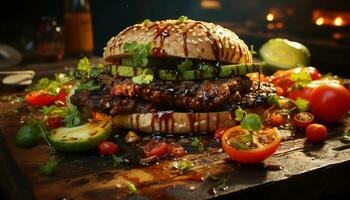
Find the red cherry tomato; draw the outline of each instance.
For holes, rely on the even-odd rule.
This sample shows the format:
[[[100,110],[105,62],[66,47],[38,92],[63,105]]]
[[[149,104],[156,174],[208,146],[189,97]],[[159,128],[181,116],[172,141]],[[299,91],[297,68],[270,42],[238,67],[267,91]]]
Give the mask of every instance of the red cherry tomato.
[[[336,122],[340,120],[345,117],[348,112],[350,108],[350,94],[347,89],[343,86],[339,84],[335,83],[328,83],[319,86],[315,88],[311,95],[310,100],[310,108],[315,117],[323,121],[328,122]]]
[[[314,119],[314,117],[311,113],[307,112],[302,112],[300,113],[299,113],[295,115],[294,116],[294,125],[299,128],[305,128],[309,125],[313,123]]]
[[[27,103],[28,103],[34,106],[47,106],[51,105],[57,100],[57,96],[54,96],[50,95],[48,91],[42,90],[38,90],[40,91],[34,91],[26,95],[26,99]]]
[[[272,128],[264,128],[256,132],[250,132],[244,129],[239,126],[235,126],[225,131],[222,138],[222,146],[225,152],[229,155],[231,159],[244,163],[257,163],[262,161],[273,154],[279,146],[281,138],[276,129]]]
[[[176,157],[181,157],[185,155],[186,155],[187,152],[186,151],[182,145],[178,144],[171,144],[170,147],[170,153]]]
[[[166,142],[161,140],[156,140],[154,139],[145,144],[143,148],[144,150],[145,155],[148,157],[152,156],[156,156],[161,157],[161,156],[167,154],[169,150],[169,146]]]
[[[112,142],[108,141],[104,141],[102,142],[98,145],[98,149],[99,153],[101,153],[103,155],[109,155],[116,154],[119,150],[119,146],[116,144]]]
[[[56,117],[49,117],[47,120],[48,127],[52,128],[56,128],[64,126],[64,118],[60,116]]]
[[[312,142],[320,142],[324,141],[327,137],[327,128],[323,125],[315,123],[307,126],[306,131],[306,135],[308,140]]]
[[[219,128],[215,131],[214,136],[214,137],[217,141],[221,141],[221,139],[226,129],[227,131],[227,128],[226,128]]]
[[[271,124],[273,126],[279,126],[285,124],[286,122],[285,118],[280,114],[274,114],[276,113],[270,115],[268,120],[269,124]]]

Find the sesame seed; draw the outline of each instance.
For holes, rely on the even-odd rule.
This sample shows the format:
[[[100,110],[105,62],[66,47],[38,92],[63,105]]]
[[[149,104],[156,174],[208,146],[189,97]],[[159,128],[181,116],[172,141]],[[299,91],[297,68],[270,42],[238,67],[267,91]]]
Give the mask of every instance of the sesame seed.
[[[188,188],[192,191],[194,191],[196,189],[195,186],[191,186]]]
[[[222,44],[220,43],[218,43],[219,48],[221,49],[222,48]]]
[[[179,33],[175,33],[175,36],[180,36],[180,34]]]
[[[137,29],[137,27],[134,27],[133,29],[134,33]]]
[[[179,26],[175,25],[174,27],[177,29],[179,29]]]
[[[175,31],[175,28],[172,28],[169,30],[174,31]]]
[[[189,29],[188,32],[191,32],[189,33],[193,32],[193,29]]]
[[[205,38],[205,41],[210,41],[209,38]]]
[[[145,31],[149,31],[149,28],[146,28]]]
[[[200,42],[202,42],[204,41],[200,38],[198,38],[199,43]]]
[[[193,39],[192,42],[194,44],[198,44],[198,42],[197,41]]]
[[[196,32],[193,32],[192,35],[195,36],[196,36]]]

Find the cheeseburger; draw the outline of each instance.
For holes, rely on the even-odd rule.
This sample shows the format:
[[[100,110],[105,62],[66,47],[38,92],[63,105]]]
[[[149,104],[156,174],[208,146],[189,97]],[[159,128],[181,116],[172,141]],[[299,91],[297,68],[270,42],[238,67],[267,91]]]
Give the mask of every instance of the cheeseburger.
[[[158,132],[171,134],[184,133],[212,132],[221,127],[230,127],[236,125],[234,110],[239,106],[244,109],[254,109],[263,107],[266,103],[269,96],[274,93],[273,87],[267,83],[251,81],[245,74],[261,71],[261,65],[253,62],[252,55],[246,44],[233,32],[221,26],[206,22],[190,20],[185,17],[181,17],[177,20],[152,21],[146,20],[142,23],[128,27],[109,40],[104,50],[103,57],[105,61],[104,72],[95,79],[101,88],[96,91],[81,90],[71,97],[71,102],[84,112],[99,112],[111,116],[115,127],[150,133]]]

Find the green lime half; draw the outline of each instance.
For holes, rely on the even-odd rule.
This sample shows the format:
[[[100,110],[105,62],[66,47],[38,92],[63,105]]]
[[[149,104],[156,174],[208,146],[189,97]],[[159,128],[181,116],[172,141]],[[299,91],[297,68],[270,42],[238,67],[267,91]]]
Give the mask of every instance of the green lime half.
[[[297,42],[286,40],[288,39],[276,38],[268,41],[260,48],[259,52],[266,66],[263,66],[268,70],[272,71],[280,69],[288,69],[296,67],[307,66],[310,60],[310,53],[306,46]]]

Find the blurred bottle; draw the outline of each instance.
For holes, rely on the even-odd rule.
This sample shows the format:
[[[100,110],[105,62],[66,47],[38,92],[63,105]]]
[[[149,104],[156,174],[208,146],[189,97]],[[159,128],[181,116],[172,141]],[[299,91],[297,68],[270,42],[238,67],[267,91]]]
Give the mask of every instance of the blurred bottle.
[[[63,58],[64,54],[64,43],[62,31],[62,27],[59,26],[56,19],[47,17],[43,17],[39,25],[37,32],[37,50],[36,48],[37,53],[40,58],[41,59],[45,61],[55,61],[60,60]]]
[[[72,56],[84,56],[82,55],[88,56],[92,55],[94,46],[93,45],[93,38],[92,19],[90,9],[90,0],[65,0],[64,3],[65,7],[64,20],[64,31],[66,52]]]

